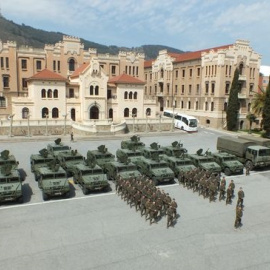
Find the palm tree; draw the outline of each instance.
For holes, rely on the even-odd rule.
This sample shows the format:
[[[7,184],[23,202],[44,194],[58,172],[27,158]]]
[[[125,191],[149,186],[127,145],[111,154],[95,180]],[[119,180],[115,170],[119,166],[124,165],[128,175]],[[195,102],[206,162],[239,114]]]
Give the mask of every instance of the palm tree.
[[[248,113],[250,114],[247,114],[246,118],[248,119],[249,123],[249,134],[251,134],[252,124],[252,123],[256,121],[256,117],[255,114]]]
[[[251,107],[252,107],[252,112],[258,117],[262,115],[262,113],[264,106],[266,98],[266,91],[262,88],[260,86],[260,91],[256,93],[255,94],[254,99],[253,99]]]

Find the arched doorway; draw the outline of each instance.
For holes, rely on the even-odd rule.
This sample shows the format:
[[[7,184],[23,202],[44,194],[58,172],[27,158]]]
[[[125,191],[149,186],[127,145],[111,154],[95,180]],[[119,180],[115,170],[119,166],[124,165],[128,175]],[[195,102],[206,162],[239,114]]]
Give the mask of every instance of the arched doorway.
[[[71,119],[74,121],[76,121],[76,112],[74,108],[72,108],[70,112],[71,114]]]
[[[97,106],[92,106],[90,109],[90,113],[89,118],[92,119],[99,119],[99,110]]]

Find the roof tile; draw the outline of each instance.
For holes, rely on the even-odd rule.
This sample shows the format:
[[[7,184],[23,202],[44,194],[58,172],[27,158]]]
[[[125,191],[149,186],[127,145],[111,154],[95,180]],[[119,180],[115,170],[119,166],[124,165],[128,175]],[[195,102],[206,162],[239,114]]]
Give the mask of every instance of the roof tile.
[[[64,77],[58,74],[47,69],[45,69],[37,73],[28,79],[29,80],[54,80],[63,81],[67,81],[67,78]]]
[[[138,79],[124,73],[124,74],[114,77],[110,79],[109,79],[108,83],[121,84],[127,83],[132,84],[144,84],[146,83]]]

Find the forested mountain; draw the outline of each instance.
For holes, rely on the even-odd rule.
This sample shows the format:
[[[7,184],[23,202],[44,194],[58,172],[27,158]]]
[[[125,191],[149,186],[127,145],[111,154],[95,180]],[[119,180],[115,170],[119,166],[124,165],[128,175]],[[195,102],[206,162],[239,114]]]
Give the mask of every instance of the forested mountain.
[[[25,45],[31,46],[35,48],[44,48],[44,44],[54,44],[62,40],[63,35],[69,35],[63,33],[46,31],[28,26],[24,24],[20,25],[8,20],[2,16],[0,16],[0,38],[4,43],[8,40],[12,41],[16,41],[18,46]],[[183,53],[183,51],[173,48],[167,46],[159,45],[143,45],[140,47],[132,47],[132,48],[113,46],[107,46],[90,41],[80,38],[86,50],[89,48],[96,48],[99,53],[103,53],[118,54],[119,51],[128,51],[145,52],[145,59],[152,59],[157,57],[159,50],[166,49],[171,52],[178,53]]]

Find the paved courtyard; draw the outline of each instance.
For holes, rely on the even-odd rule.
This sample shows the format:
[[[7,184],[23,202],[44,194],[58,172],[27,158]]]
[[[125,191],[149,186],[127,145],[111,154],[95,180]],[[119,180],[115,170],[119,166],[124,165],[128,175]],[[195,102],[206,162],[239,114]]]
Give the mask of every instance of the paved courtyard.
[[[177,200],[179,217],[175,226],[167,229],[165,217],[150,226],[148,221],[115,194],[113,182],[111,183],[112,191],[107,193],[98,193],[85,196],[77,185],[72,184],[72,197],[68,199],[57,199],[43,202],[41,193],[30,170],[30,154],[36,153],[52,139],[50,137],[34,141],[33,138],[20,140],[16,138],[0,138],[0,150],[9,149],[20,162],[19,166],[28,174],[24,184],[24,201],[23,205],[5,204],[0,206],[0,269],[52,269],[124,269],[216,269],[270,269],[270,258],[269,254],[270,244],[270,171],[251,172],[250,176],[239,176],[227,177],[227,181],[234,179],[237,191],[242,186],[245,193],[243,223],[242,229],[234,230],[235,208],[237,198],[233,199],[232,205],[225,205],[224,201],[212,202],[185,188],[177,183],[160,187]],[[178,131],[171,133],[142,135],[141,140],[148,145],[154,140],[163,146],[167,145],[176,140],[181,141],[191,154],[201,148],[205,150],[215,151],[216,138],[222,133],[202,128],[197,134],[189,134]],[[69,136],[62,139],[85,156],[89,150],[95,149],[101,144],[105,144],[113,154],[119,146],[123,138],[119,137],[110,138],[97,138],[93,139],[81,138],[76,138],[74,143],[69,143]]]

